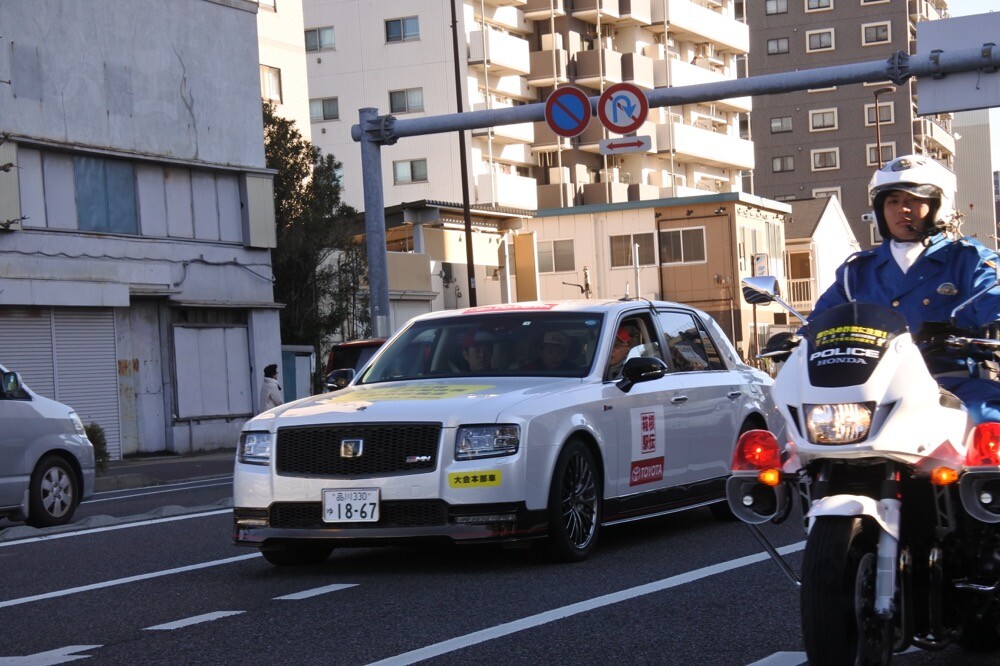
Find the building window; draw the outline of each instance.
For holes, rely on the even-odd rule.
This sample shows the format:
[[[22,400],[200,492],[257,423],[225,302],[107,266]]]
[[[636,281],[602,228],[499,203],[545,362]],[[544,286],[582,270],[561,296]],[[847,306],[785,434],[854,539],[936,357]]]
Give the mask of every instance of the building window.
[[[781,172],[794,171],[794,156],[779,156],[772,158],[772,172],[776,173]]]
[[[789,41],[787,37],[783,37],[781,38],[767,39],[767,53],[768,55],[789,53]]]
[[[867,144],[867,165],[878,167],[890,161],[896,157],[896,149],[895,142],[882,142],[881,147],[882,156],[880,163],[877,158],[878,148],[878,144]]]
[[[610,237],[611,268],[633,266],[633,245],[638,243],[638,261],[641,266],[655,265],[655,253],[652,233],[644,233],[640,234],[627,234]]]
[[[280,104],[282,100],[281,75],[280,69],[264,65],[260,65],[260,73],[261,95],[263,99]]]
[[[307,52],[335,49],[334,31],[333,27],[322,27],[324,28],[311,29],[305,31],[305,47]]]
[[[891,42],[891,26],[890,22],[882,22],[862,25],[862,44],[865,46],[879,44],[885,44]]]
[[[422,88],[409,88],[411,89],[389,91],[390,113],[405,113],[423,111],[424,107],[423,102]]]
[[[787,0],[765,0],[765,14],[768,15],[787,13]]]
[[[706,257],[705,232],[704,227],[660,231],[660,263],[662,264],[705,263]]]
[[[881,4],[890,2],[890,0],[861,0],[861,4],[863,5],[868,4]]]
[[[775,117],[770,119],[771,133],[777,133],[792,132],[792,119],[789,115],[785,117]]]
[[[806,32],[807,47],[807,52],[829,51],[835,48],[834,29],[823,29],[825,30],[809,31]]]
[[[385,37],[387,43],[410,41],[419,39],[419,26],[418,17],[414,16],[402,18],[385,20]]]
[[[812,196],[815,198],[827,198],[835,196],[839,199],[842,199],[841,188],[839,187],[817,188],[812,190]]]
[[[333,98],[313,99],[310,100],[310,120],[314,121],[335,120],[339,119],[339,105],[338,98],[334,97]]]
[[[78,156],[73,158],[76,201],[79,229],[85,231],[128,234],[138,234],[135,175],[133,166],[130,162],[93,157]]]
[[[805,0],[805,11],[807,12],[829,10],[833,8],[833,0]]]
[[[426,159],[418,159],[414,160],[405,160],[393,162],[394,184],[402,184],[416,182],[426,182],[428,179]]]
[[[885,125],[894,123],[894,102],[878,103],[878,125]],[[865,123],[868,127],[876,125],[875,104],[865,104]]]
[[[571,238],[567,240],[539,241],[537,245],[538,273],[570,272],[575,271],[574,242]]]
[[[837,109],[822,109],[809,111],[810,127],[810,132],[836,130],[838,126]]]
[[[814,171],[831,170],[839,168],[839,148],[821,149],[811,151],[812,169]]]

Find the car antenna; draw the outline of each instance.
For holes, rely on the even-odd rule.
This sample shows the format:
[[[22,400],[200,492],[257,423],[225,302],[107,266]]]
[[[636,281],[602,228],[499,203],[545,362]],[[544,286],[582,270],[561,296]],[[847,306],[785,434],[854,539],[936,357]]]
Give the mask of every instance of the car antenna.
[[[626,282],[625,294],[623,296],[620,300],[623,301],[628,301],[632,300],[629,294],[630,284],[629,282]]]

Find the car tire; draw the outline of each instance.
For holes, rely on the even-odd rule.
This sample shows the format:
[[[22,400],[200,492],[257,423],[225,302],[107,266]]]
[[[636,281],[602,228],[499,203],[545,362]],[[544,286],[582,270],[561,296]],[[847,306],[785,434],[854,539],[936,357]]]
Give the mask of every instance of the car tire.
[[[42,458],[32,472],[29,489],[29,509],[26,524],[35,527],[47,527],[65,524],[71,520],[80,499],[80,486],[76,476],[69,463],[62,457],[50,454]]]
[[[553,474],[548,503],[549,523],[549,536],[547,542],[548,557],[557,562],[578,562],[587,558],[597,542],[600,529],[602,502],[602,483],[600,471],[590,450],[583,442],[577,439],[571,439],[566,443],[557,460]]]
[[[307,566],[321,564],[327,560],[333,550],[333,545],[321,543],[286,543],[279,546],[260,549],[262,556],[271,564],[277,566]]]

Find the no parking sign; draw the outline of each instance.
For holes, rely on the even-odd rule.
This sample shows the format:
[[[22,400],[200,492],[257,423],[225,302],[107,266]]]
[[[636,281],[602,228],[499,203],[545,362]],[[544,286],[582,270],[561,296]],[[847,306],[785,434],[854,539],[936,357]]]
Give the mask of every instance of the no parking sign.
[[[563,86],[555,90],[548,96],[545,106],[545,120],[554,133],[562,137],[571,138],[581,134],[588,125],[592,114],[589,98],[581,89],[573,86]]]

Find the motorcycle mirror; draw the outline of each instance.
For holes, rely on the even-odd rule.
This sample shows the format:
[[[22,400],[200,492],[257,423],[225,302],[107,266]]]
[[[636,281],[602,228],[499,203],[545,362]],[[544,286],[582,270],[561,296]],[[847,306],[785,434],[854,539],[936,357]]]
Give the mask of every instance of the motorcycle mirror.
[[[955,307],[950,314],[950,318],[953,326],[955,325],[957,314],[968,305],[989,292],[1000,284],[1000,271],[998,271],[996,280],[971,296],[966,300]]]
[[[744,278],[741,283],[744,299],[751,304],[765,304],[770,303],[780,297],[780,290],[778,280],[773,276],[757,276]]]

